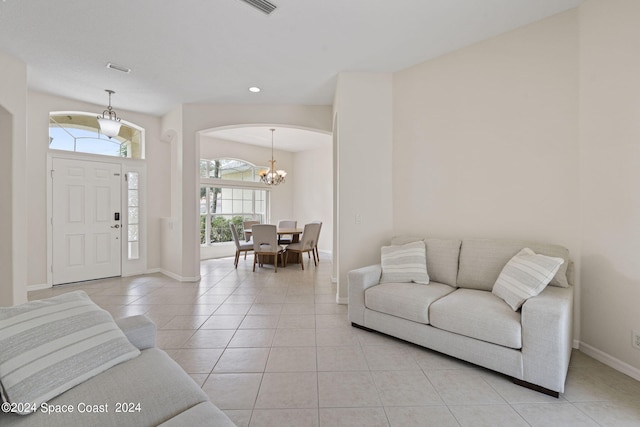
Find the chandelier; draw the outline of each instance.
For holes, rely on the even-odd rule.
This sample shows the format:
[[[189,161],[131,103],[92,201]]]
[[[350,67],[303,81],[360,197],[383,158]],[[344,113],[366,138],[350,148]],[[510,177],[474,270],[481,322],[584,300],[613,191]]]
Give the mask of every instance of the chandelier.
[[[265,170],[259,172],[261,182],[262,182],[268,185],[278,185],[285,182],[285,178],[288,173],[283,170],[276,170],[275,165],[276,161],[274,158],[274,140],[273,136],[275,129],[272,128],[271,130],[272,154],[270,162],[271,167]]]
[[[121,127],[120,118],[117,117],[116,112],[112,109],[111,102],[111,95],[115,93],[113,90],[107,90],[106,91],[109,95],[109,104],[107,109],[103,111],[102,116],[97,116],[101,133],[110,138],[117,136]]]

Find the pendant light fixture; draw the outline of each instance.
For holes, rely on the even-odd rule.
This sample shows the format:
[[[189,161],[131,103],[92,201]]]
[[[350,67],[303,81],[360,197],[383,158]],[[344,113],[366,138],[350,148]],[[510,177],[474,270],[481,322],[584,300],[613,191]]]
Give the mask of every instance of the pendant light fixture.
[[[276,170],[275,165],[276,162],[274,158],[274,135],[275,129],[272,128],[271,130],[272,154],[270,162],[271,167],[265,170],[263,170],[259,173],[261,182],[262,182],[268,185],[278,185],[285,182],[285,178],[287,174],[284,170]]]
[[[101,133],[110,138],[117,136],[119,132],[121,125],[120,121],[121,119],[117,117],[116,112],[112,109],[111,102],[111,95],[115,93],[113,90],[106,89],[108,90],[104,90],[109,94],[109,101],[108,108],[102,112],[102,116],[97,116],[98,121],[100,126]]]

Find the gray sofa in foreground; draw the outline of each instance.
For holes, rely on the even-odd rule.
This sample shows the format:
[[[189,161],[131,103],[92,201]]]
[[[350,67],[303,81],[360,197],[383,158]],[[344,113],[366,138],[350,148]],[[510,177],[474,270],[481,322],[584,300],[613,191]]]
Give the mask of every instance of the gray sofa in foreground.
[[[381,283],[382,265],[372,265],[354,270],[348,273],[349,297],[348,316],[352,325],[376,331],[402,339],[507,375],[516,383],[556,397],[563,392],[572,346],[573,291],[572,272],[568,250],[563,247],[539,242],[471,239],[463,240],[426,238],[424,242],[426,246],[426,260],[429,283]],[[526,300],[519,310],[515,310],[491,291],[506,264],[523,248],[530,248],[538,254],[561,258],[565,260],[550,283],[541,293]],[[415,238],[395,238],[391,245],[399,245],[418,240]]]
[[[70,389],[41,405],[35,413],[24,415],[0,412],[0,426],[5,427],[22,427],[31,426],[64,427],[107,426],[130,427],[161,426],[165,427],[184,426],[236,426],[233,422],[210,401],[208,397],[185,371],[163,351],[155,347],[156,328],[153,322],[143,315],[115,320],[126,337],[141,352],[138,356],[118,364]]]

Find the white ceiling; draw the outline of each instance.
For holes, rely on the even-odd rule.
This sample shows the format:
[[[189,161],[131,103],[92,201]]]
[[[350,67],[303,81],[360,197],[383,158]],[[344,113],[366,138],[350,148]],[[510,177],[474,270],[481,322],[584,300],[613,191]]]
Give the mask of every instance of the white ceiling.
[[[346,71],[393,72],[579,5],[579,0],[270,0],[279,7],[269,16],[238,0],[34,0],[1,0],[0,5],[0,50],[21,59],[28,65],[28,82],[31,89],[106,106],[107,98],[104,89],[116,90],[112,103],[116,112],[121,109],[161,115],[182,103],[332,105],[337,73]],[[109,62],[132,68],[127,75],[104,67]],[[255,84],[263,91],[254,95],[246,89]]]

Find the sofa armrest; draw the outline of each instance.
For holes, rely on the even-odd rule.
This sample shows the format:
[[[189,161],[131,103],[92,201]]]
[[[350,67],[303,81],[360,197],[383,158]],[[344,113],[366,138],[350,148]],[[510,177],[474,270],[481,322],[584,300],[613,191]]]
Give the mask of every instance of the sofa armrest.
[[[563,392],[572,348],[573,298],[573,287],[563,288],[552,286],[548,286],[541,294],[526,301],[522,308],[522,339],[523,371],[524,381],[539,385],[554,391]]]
[[[349,320],[353,323],[364,326],[365,292],[367,288],[378,284],[382,273],[381,264],[364,267],[348,272],[348,292],[349,294],[348,309]]]
[[[157,328],[154,322],[146,316],[141,315],[127,317],[114,320],[118,326],[124,333],[131,343],[140,350],[155,347],[156,341]]]

